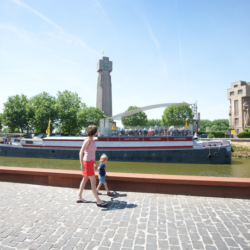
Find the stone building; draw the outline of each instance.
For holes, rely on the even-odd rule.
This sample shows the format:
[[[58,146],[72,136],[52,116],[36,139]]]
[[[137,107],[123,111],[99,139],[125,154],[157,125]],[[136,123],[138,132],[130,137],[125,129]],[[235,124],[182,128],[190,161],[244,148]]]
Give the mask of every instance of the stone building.
[[[242,132],[244,127],[246,126],[250,126],[250,82],[240,81],[236,81],[238,82],[231,83],[231,88],[227,90],[227,99],[230,100],[229,119],[229,126],[232,127],[238,131],[236,132]]]
[[[96,107],[100,108],[108,117],[112,117],[112,89],[111,78],[110,74],[112,70],[112,62],[108,60],[110,59],[107,57],[103,57],[102,59],[98,61],[97,66],[97,72],[99,73],[98,77],[97,88],[97,94]]]

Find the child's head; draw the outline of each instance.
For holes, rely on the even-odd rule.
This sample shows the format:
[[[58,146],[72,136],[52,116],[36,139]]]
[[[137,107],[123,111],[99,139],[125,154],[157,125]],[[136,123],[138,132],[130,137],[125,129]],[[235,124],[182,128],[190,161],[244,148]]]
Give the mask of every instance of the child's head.
[[[102,154],[100,158],[100,162],[102,163],[106,163],[108,160],[108,158],[106,154]]]

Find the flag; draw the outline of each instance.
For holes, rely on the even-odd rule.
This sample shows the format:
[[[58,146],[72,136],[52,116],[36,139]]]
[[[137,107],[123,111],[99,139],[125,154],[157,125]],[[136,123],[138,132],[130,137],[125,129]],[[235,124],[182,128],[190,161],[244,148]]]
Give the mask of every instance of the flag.
[[[103,54],[105,54],[105,51],[103,51]]]
[[[186,121],[185,128],[188,129],[188,125]]]
[[[51,120],[49,118],[48,127],[46,131],[46,134],[50,135],[50,126]]]

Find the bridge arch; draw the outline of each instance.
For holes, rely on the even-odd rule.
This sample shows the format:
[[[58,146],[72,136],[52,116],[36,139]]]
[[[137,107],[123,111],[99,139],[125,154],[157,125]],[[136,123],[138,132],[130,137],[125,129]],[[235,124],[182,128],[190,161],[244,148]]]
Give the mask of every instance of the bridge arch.
[[[158,104],[146,106],[145,107],[139,108],[132,110],[123,112],[108,118],[115,120],[121,120],[123,118],[133,115],[142,111],[164,107],[175,106],[190,106],[194,104],[180,103],[165,103],[161,104]]]

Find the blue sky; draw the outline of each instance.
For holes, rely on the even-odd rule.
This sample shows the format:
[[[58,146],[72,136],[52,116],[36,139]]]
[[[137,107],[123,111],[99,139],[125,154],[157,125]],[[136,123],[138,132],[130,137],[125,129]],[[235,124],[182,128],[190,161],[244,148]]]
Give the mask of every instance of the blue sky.
[[[240,80],[250,81],[250,25],[249,18],[250,0],[212,0],[206,1],[166,0],[162,1],[140,0],[77,0],[73,1],[57,0],[0,0],[0,113],[9,95],[23,94],[31,97],[44,91],[56,96],[57,91],[69,90],[77,93],[88,106],[96,106],[97,75],[96,66],[97,61],[103,57],[103,50],[113,63],[112,81],[113,95],[113,115],[126,110],[131,104],[141,107],[153,104],[180,102],[197,103],[202,119],[212,119],[228,118],[229,104],[226,94],[231,83]],[[148,118],[161,118],[164,108],[147,111]]]

